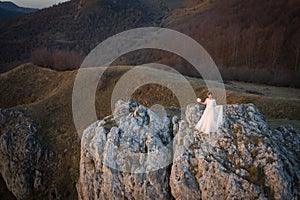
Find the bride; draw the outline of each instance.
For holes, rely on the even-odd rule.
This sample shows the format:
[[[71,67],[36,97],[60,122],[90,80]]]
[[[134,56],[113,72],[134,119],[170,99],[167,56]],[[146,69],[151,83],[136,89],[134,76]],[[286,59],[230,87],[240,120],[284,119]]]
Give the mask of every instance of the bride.
[[[207,93],[208,98],[203,102],[202,103],[200,98],[199,104],[200,103],[207,106],[206,107],[204,111],[202,116],[199,121],[196,125],[195,128],[201,132],[209,134],[210,133],[218,132],[217,131],[218,129],[221,124],[222,124],[223,108],[222,106],[217,106],[216,104],[216,100],[212,98],[212,93],[210,92]]]

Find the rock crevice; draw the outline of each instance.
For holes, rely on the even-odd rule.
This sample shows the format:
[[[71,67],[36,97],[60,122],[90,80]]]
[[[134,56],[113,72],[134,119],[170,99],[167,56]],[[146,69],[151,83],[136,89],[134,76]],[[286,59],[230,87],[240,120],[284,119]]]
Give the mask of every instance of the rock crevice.
[[[224,123],[217,133],[207,135],[194,129],[195,125],[202,115],[204,107],[197,104],[192,104],[187,107],[185,113],[185,119],[181,119],[177,116],[161,116],[149,109],[135,102],[128,102],[118,101],[115,107],[114,114],[92,124],[84,131],[81,144],[80,176],[77,187],[79,199],[216,199],[299,199],[299,183],[300,177],[299,168],[300,132],[289,126],[283,126],[272,132],[269,128],[263,116],[253,104],[231,105],[224,105]]]
[[[43,148],[36,139],[36,135],[37,131],[35,123],[29,118],[25,116],[22,112],[9,109],[5,110],[0,110],[0,172],[8,188],[17,199],[27,199],[31,194],[39,192],[45,192],[46,188],[44,181],[45,169],[41,163],[45,161],[49,164],[52,153],[48,150]]]

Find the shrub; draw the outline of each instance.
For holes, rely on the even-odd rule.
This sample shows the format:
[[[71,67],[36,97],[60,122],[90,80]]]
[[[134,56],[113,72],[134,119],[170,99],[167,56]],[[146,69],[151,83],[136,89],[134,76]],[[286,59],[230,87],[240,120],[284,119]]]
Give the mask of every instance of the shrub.
[[[82,54],[77,52],[77,51],[56,50],[53,54],[54,65],[54,69],[59,70],[73,70],[79,68],[83,60],[83,56]]]
[[[49,68],[53,67],[54,62],[53,61],[53,57],[52,52],[45,48],[41,48],[43,49],[38,49],[34,50],[31,54],[31,59],[30,57],[31,62],[32,62],[37,65],[44,67],[49,67]]]
[[[56,50],[52,51],[48,49],[44,48],[42,49],[37,49],[32,52],[30,61],[35,64],[40,66],[62,71],[65,70],[71,70],[79,68],[83,59],[83,54],[74,50],[70,51],[64,50]]]

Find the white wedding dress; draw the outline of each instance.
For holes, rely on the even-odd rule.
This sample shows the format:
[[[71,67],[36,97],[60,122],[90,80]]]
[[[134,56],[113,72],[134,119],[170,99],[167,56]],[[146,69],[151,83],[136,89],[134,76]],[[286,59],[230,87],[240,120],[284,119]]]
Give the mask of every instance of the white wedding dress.
[[[202,116],[199,121],[196,125],[195,128],[201,132],[209,134],[210,133],[218,132],[217,131],[218,129],[223,122],[223,106],[219,105],[218,107],[216,104],[216,103],[215,99],[208,99],[208,97],[205,101],[206,103],[206,107],[204,111]]]

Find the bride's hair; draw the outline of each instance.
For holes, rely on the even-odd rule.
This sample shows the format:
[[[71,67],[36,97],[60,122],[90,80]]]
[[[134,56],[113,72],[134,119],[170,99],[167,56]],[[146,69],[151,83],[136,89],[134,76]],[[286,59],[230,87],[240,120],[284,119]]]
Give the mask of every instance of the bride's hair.
[[[210,92],[207,92],[207,96],[212,95],[212,92],[208,91]]]

